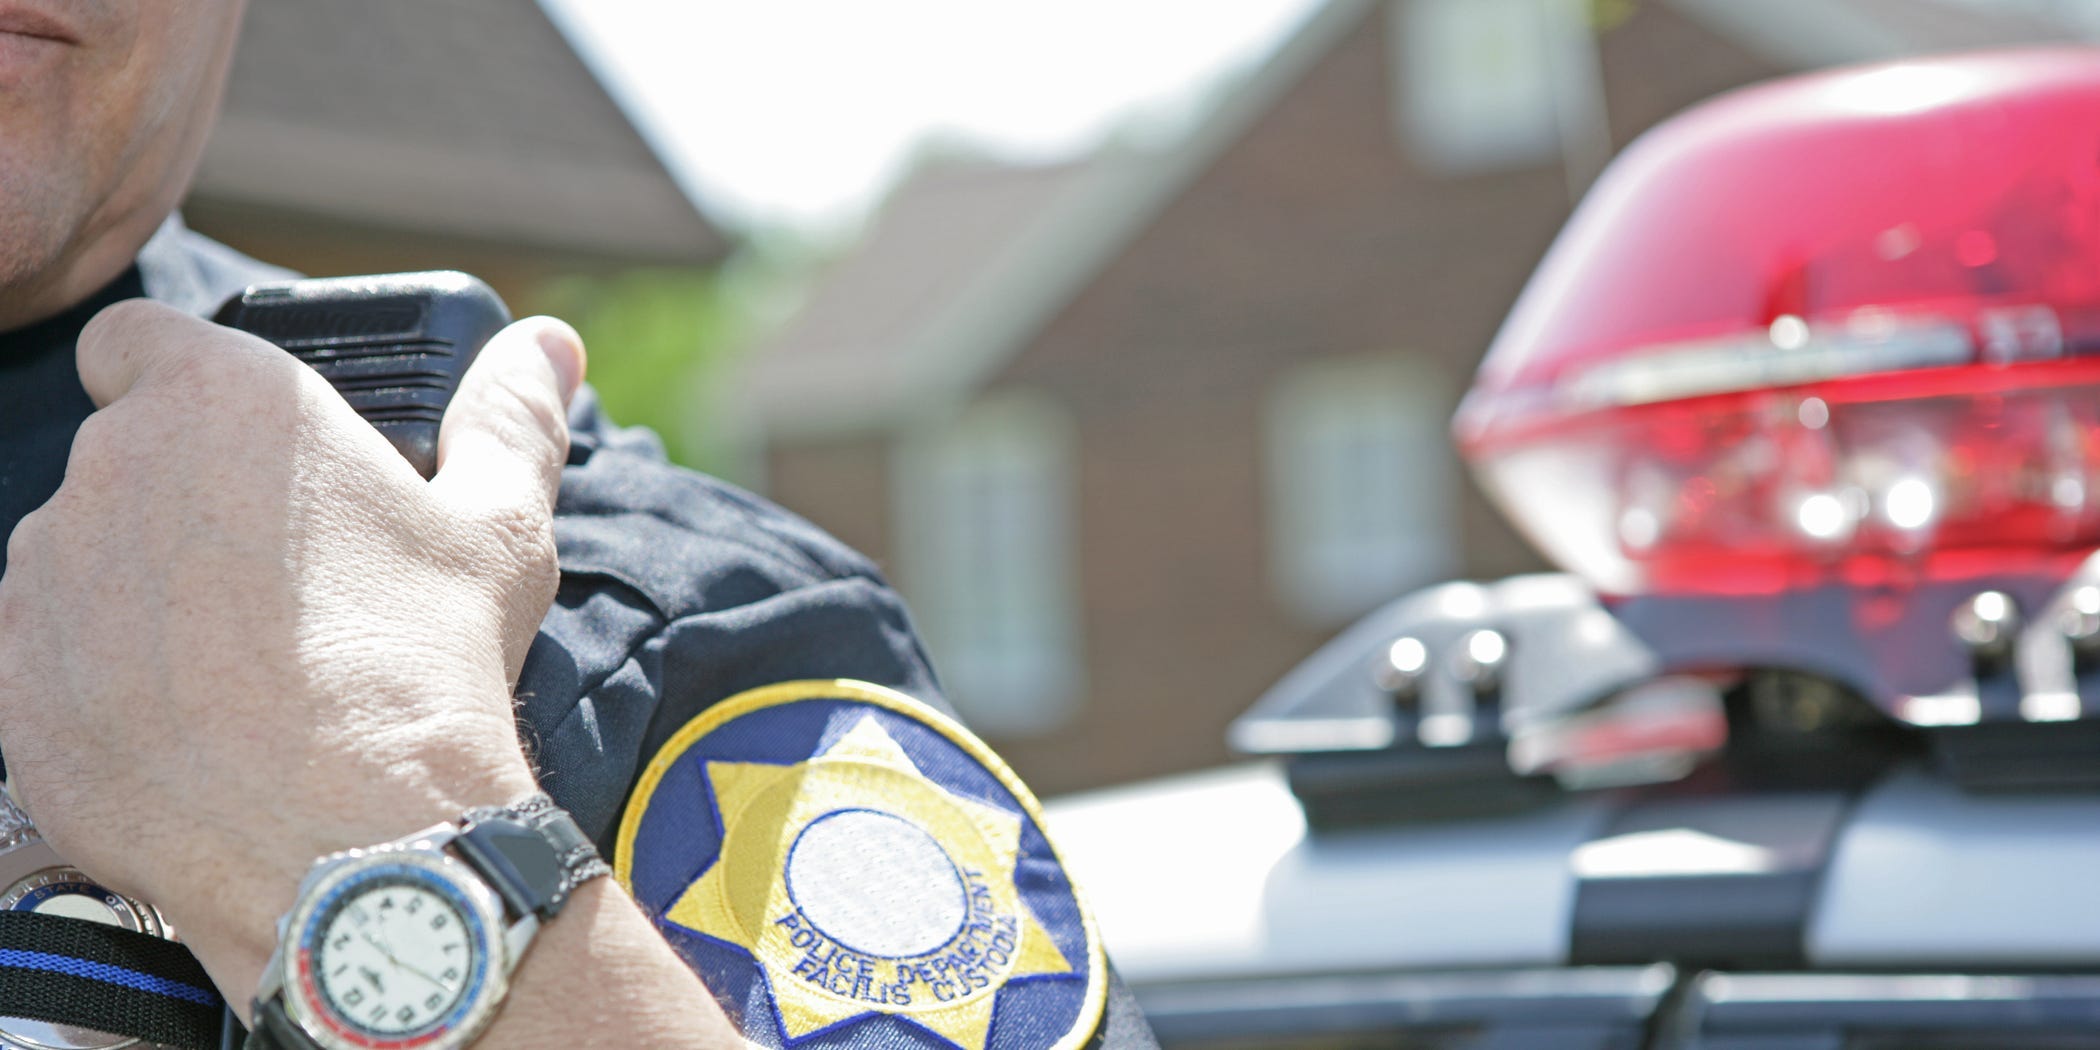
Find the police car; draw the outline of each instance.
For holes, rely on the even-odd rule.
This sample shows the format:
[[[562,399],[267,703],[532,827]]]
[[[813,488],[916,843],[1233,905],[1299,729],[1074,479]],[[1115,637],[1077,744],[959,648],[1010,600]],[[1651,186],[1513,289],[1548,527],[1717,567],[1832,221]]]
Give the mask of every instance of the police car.
[[[1488,356],[1456,425],[1461,448],[1487,489],[1567,573],[1433,587],[1369,615],[1271,688],[1231,731],[1247,764],[1061,800],[1049,819],[1119,965],[1165,1045],[1777,1050],[2100,1047],[2100,557],[2100,51],[2054,49],[1944,58],[1801,77],[1724,96],[1659,127],[1614,162],[1541,266]]]

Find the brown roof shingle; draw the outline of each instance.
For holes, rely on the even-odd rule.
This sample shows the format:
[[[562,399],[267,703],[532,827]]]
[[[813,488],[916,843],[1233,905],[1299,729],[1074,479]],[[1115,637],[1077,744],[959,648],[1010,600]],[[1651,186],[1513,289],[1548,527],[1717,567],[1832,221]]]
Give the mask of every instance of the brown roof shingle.
[[[726,240],[679,186],[664,163],[539,5],[530,0],[252,0],[220,125],[208,150],[193,193],[206,201],[473,238],[666,262],[706,262],[721,256]]]

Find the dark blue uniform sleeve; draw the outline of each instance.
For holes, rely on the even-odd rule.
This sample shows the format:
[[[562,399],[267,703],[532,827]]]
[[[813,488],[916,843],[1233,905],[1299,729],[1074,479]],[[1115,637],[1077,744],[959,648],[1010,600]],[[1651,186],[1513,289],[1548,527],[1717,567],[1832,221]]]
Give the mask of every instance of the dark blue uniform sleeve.
[[[557,509],[556,532],[563,577],[556,602],[532,648],[518,687],[522,730],[546,788],[611,855],[621,818],[643,768],[694,718],[727,698],[785,681],[850,678],[888,687],[951,715],[903,604],[870,562],[803,520],[731,485],[667,464],[653,434],[610,427],[585,389],[572,413],[572,450]],[[1120,983],[1112,979],[1096,1045],[1148,1048],[1154,1041]]]

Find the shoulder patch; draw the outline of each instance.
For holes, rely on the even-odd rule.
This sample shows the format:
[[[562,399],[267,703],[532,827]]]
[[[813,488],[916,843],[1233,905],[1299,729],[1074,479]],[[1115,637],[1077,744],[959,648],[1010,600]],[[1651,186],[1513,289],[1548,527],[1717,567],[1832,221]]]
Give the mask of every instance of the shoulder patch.
[[[1090,1039],[1101,1019],[1107,980],[1097,928],[1047,839],[1040,805],[1008,767],[964,727],[911,697],[867,682],[793,681],[752,690],[716,704],[685,725],[646,766],[623,816],[615,848],[615,871],[752,1040],[777,1049],[1073,1050]]]

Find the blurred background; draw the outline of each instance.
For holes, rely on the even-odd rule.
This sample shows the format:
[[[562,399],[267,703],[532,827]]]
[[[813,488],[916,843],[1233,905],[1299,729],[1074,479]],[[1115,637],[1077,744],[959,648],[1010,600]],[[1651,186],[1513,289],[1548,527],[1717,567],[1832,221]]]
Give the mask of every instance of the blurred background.
[[[259,257],[318,275],[460,267],[490,280],[518,313],[555,312],[579,324],[592,348],[592,377],[614,417],[657,429],[674,458],[762,491],[876,558],[909,598],[957,707],[1042,793],[1053,794],[1220,763],[1226,723],[1338,627],[1412,588],[1450,576],[1493,577],[1543,567],[1466,481],[1445,436],[1452,408],[1512,299],[1576,200],[1612,154],[1659,120],[1717,91],[1813,67],[2022,42],[2100,38],[2100,2],[2089,0],[1076,0],[1051,3],[633,0],[253,0],[225,114],[185,212],[190,225]]]

